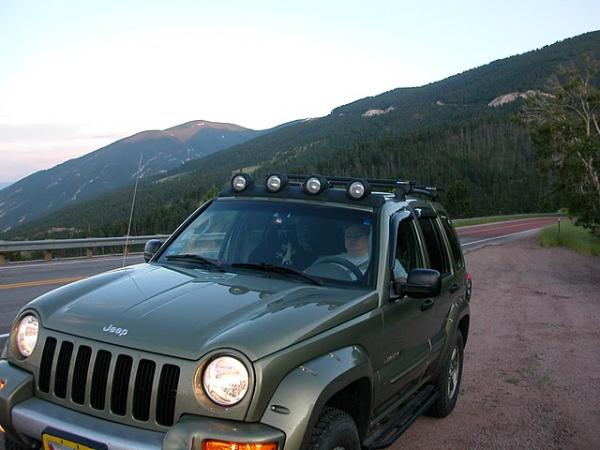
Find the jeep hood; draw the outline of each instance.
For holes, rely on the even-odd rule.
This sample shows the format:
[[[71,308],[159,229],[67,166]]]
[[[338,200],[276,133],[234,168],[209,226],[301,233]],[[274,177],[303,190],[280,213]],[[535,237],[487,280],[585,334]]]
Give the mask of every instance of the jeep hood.
[[[315,286],[261,273],[247,272],[243,274],[210,272],[149,264],[142,264],[95,276],[60,288],[40,297],[30,304],[40,315],[42,326],[48,329],[136,349],[194,360],[212,350],[223,348],[235,348],[255,360],[306,339],[375,308],[378,302],[375,291]]]

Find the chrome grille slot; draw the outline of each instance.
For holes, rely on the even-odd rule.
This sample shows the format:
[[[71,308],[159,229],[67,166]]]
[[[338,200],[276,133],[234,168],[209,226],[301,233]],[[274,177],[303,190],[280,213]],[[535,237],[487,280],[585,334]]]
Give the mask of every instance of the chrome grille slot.
[[[148,421],[150,408],[151,396],[155,370],[155,364],[153,361],[142,359],[139,364],[136,377],[133,401],[133,417],[141,421]]]
[[[60,398],[66,398],[67,388],[68,376],[73,348],[73,343],[64,340],[61,345],[55,370],[54,385],[54,395]]]
[[[46,340],[41,360],[39,373],[38,380],[38,386],[39,390],[43,392],[48,393],[50,389],[50,381],[51,377],[53,360],[57,342],[55,338],[50,337]]]
[[[97,352],[92,379],[90,397],[90,403],[93,408],[100,410],[104,410],[109,367],[110,369],[111,354],[107,351],[101,350]]]
[[[172,365],[166,364],[162,367],[159,384],[156,412],[156,422],[165,426],[169,426],[173,425],[175,404],[180,371],[179,367]]]
[[[114,414],[124,416],[126,412],[128,388],[133,361],[131,357],[126,355],[119,355],[116,364],[113,379],[111,397],[111,409]]]
[[[92,352],[90,347],[83,345],[79,347],[79,348],[75,362],[72,385],[71,395],[72,401],[83,406],[85,398],[85,390],[87,382],[87,376]]]

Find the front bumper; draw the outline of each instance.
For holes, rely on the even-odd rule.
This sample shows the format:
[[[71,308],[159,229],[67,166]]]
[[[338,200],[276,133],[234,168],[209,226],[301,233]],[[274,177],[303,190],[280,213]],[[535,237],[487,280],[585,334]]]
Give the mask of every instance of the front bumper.
[[[107,450],[170,450],[201,449],[203,441],[207,439],[255,443],[268,442],[277,442],[280,449],[284,448],[285,437],[283,432],[264,424],[233,421],[189,415],[185,415],[166,433],[138,428],[113,422],[72,410],[33,396],[33,375],[14,366],[3,359],[0,363],[0,379],[5,381],[4,388],[0,390],[0,423],[10,435],[28,443],[42,440],[42,434],[51,428],[53,434],[65,434],[91,440],[106,445]]]

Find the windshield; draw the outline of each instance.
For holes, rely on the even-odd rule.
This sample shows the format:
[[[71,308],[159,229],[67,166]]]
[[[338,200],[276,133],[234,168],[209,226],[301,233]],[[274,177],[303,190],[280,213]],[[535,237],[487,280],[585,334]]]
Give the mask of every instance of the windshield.
[[[160,257],[159,262],[171,264],[193,264],[204,270],[224,270],[236,272],[254,271],[269,276],[285,276],[304,282],[315,280],[320,284],[339,284],[364,287],[374,285],[376,253],[375,236],[375,215],[370,211],[324,205],[284,201],[217,199],[181,232]]]

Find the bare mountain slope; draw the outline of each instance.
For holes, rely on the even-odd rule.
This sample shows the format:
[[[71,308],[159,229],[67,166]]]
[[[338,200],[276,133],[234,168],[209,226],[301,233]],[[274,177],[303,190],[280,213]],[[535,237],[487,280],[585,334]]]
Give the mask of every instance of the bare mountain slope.
[[[0,231],[6,231],[14,227],[79,201],[85,200],[129,184],[137,177],[140,158],[142,162],[139,176],[145,178],[171,170],[191,160],[199,158],[259,136],[267,132],[248,129],[237,125],[204,121],[192,121],[169,129],[144,131],[115,142],[107,146],[78,158],[70,160],[47,170],[37,172],[0,191]]]

